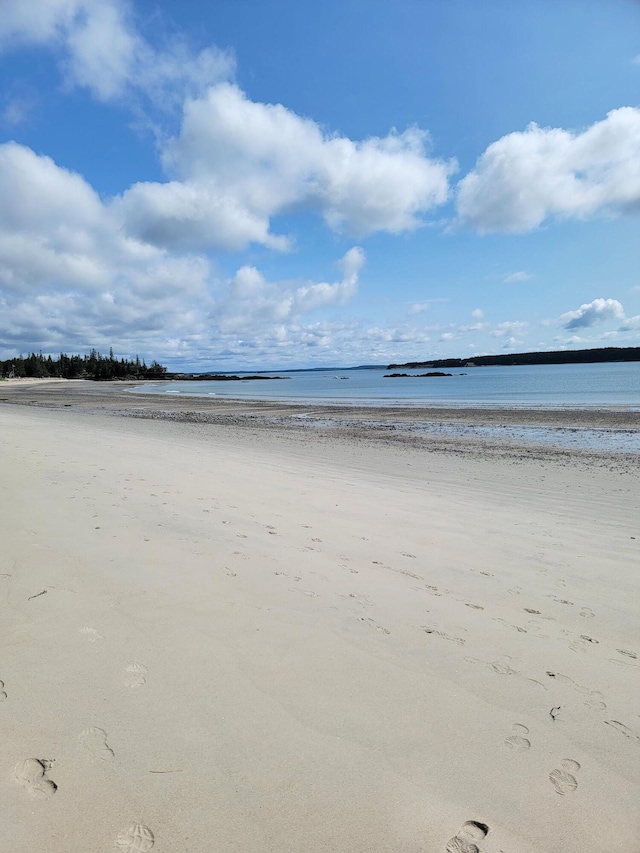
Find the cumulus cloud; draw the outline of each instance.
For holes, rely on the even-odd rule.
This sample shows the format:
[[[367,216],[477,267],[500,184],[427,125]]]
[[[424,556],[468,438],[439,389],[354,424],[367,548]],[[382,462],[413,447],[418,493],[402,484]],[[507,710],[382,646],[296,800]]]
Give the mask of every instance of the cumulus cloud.
[[[276,250],[285,251],[290,248],[291,242],[285,235],[274,235],[270,230],[270,219],[260,211],[254,210],[231,192],[223,192],[212,182],[185,181],[172,181],[164,183],[137,183],[113,203],[125,229],[140,239],[153,244],[171,249],[217,249],[225,251],[240,251],[253,242]]]
[[[589,327],[601,322],[613,319],[624,319],[625,316],[623,307],[619,301],[614,299],[608,299],[598,298],[589,303],[584,303],[576,310],[567,312],[560,316],[560,321],[566,330],[570,330]]]
[[[529,325],[528,322],[522,321],[506,321],[496,325],[496,327],[489,333],[492,337],[497,338],[522,334]]]
[[[285,324],[298,322],[301,317],[322,307],[345,304],[356,294],[359,274],[365,261],[365,252],[359,247],[354,247],[347,252],[340,262],[343,274],[341,281],[332,283],[296,282],[268,282],[259,270],[251,266],[244,266],[229,280],[225,291],[216,301],[216,322],[224,332],[242,330],[246,333],[265,324]]]
[[[481,308],[475,308],[471,313],[474,318],[479,320],[485,317],[484,312]]]
[[[502,349],[512,349],[519,346],[523,343],[521,339],[517,339],[512,336],[505,340],[501,346]]]
[[[475,168],[459,184],[457,202],[459,217],[482,233],[501,231],[521,234],[536,228],[550,217],[582,219],[602,212],[623,213],[637,210],[640,203],[640,108],[624,107],[610,112],[605,119],[578,133],[558,128],[542,128],[532,122],[525,131],[508,134],[489,146],[479,159]]]
[[[316,122],[299,116],[281,105],[253,102],[235,84],[223,83],[209,88],[203,96],[186,100],[180,134],[168,142],[163,152],[163,166],[174,180],[166,184],[144,183],[134,185],[122,198],[123,217],[136,232],[158,242],[182,241],[186,223],[193,238],[205,241],[213,223],[230,219],[228,241],[234,249],[250,240],[277,246],[279,242],[269,232],[270,219],[276,215],[304,210],[319,213],[333,230],[363,236],[379,231],[395,233],[414,230],[422,224],[425,213],[448,200],[450,176],[456,167],[453,161],[445,162],[427,157],[427,133],[416,128],[358,141],[325,132]]]
[[[640,314],[625,319],[622,324],[617,331],[622,332],[632,332],[640,329]]]
[[[123,235],[111,211],[81,176],[61,168],[51,160],[13,142],[0,146],[0,334],[6,346],[16,349],[44,348],[49,351],[72,346],[110,345],[116,341],[138,347],[168,326],[186,335],[195,333],[202,324],[202,310],[210,301],[207,283],[210,272],[209,260],[200,256],[176,256]]]
[[[175,39],[160,49],[152,47],[135,26],[132,4],[126,0],[3,0],[0,22],[0,49],[8,50],[22,44],[46,45],[55,50],[60,59],[61,67],[69,83],[87,88],[99,99],[105,101],[122,97],[133,90],[143,91],[159,104],[167,104],[178,93],[197,92],[233,73],[234,63],[231,55],[212,47],[193,53],[183,40]]]

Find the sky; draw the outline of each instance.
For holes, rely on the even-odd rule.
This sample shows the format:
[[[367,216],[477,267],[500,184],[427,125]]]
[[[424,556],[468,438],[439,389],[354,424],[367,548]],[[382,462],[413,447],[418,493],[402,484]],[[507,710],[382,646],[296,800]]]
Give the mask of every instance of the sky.
[[[632,0],[368,0],[215,0],[0,0],[0,360],[31,351],[85,353],[91,348],[159,361],[174,370],[277,369],[387,363],[495,353],[640,345],[640,1]]]

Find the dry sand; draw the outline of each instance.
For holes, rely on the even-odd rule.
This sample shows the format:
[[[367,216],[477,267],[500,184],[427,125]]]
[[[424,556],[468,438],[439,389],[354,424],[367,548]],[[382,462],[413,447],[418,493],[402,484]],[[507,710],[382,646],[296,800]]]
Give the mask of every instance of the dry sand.
[[[96,390],[91,404],[65,389],[25,399],[3,384],[0,395],[33,405],[0,404],[0,609],[2,640],[0,663],[0,850],[9,853],[99,853],[116,849],[165,853],[446,853],[633,853],[640,850],[640,638],[638,628],[640,556],[640,475],[629,456],[509,452],[412,441],[378,441],[349,431],[294,430],[259,421],[184,423],[174,408],[166,420],[121,418],[121,391]]]

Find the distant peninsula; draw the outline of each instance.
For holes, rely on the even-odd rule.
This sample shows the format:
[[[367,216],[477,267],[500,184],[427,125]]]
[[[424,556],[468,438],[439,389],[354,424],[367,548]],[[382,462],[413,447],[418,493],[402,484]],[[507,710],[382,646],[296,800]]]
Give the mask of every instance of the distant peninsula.
[[[406,369],[475,367],[506,365],[536,365],[640,361],[640,347],[628,347],[622,348],[608,347],[594,349],[558,351],[517,353],[494,355],[475,356],[471,358],[455,358],[410,362],[402,364],[391,364],[387,365],[387,370]]]

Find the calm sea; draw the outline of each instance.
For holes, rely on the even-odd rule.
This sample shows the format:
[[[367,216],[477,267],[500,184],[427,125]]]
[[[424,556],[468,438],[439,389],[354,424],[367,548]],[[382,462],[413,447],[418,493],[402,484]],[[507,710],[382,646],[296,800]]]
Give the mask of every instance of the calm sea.
[[[289,378],[263,381],[191,382],[161,382],[134,389],[134,392],[260,400],[270,400],[307,403],[340,403],[354,405],[390,406],[521,407],[547,408],[566,407],[621,407],[640,410],[640,362],[565,365],[473,367],[448,371],[455,375],[448,377],[418,378],[383,378],[390,371],[381,368],[316,370],[272,373]],[[410,371],[414,374],[426,371]]]

